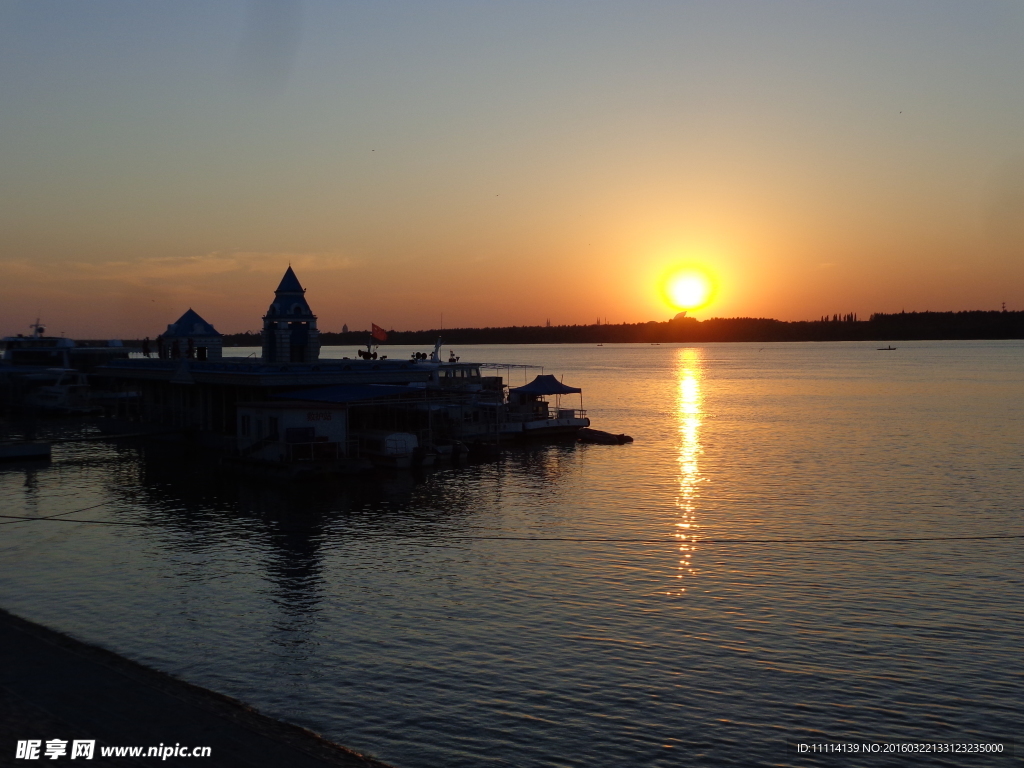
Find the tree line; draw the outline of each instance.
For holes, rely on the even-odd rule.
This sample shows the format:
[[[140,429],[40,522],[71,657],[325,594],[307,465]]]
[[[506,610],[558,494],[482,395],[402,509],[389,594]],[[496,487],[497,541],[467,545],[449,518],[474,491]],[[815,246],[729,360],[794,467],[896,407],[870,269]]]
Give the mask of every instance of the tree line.
[[[384,344],[432,346],[440,335],[446,345],[467,344],[622,343],[759,342],[790,341],[877,341],[967,339],[1024,339],[1024,312],[1004,311],[965,311],[961,312],[923,312],[875,313],[867,320],[859,320],[855,313],[836,314],[813,321],[783,321],[767,318],[713,318],[701,321],[694,318],[683,318],[660,322],[609,324],[463,328],[404,331],[389,330]],[[370,338],[370,330],[342,333],[320,332],[321,345],[329,346],[364,346]],[[261,346],[259,331],[224,335],[226,345]]]

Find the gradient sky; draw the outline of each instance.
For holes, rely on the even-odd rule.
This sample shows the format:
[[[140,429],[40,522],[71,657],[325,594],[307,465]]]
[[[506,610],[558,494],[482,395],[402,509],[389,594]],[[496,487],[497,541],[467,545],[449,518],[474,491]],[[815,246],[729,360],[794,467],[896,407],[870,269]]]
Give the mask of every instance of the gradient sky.
[[[428,328],[461,326],[661,320],[674,314],[659,298],[658,279],[673,266],[694,262],[719,275],[718,299],[695,316],[760,316],[804,320],[839,312],[1024,308],[1024,6],[1017,2],[501,2],[4,2],[0,8],[0,334],[25,332],[38,314],[51,331],[82,337],[155,335],[191,306],[224,333],[256,328],[289,261],[294,266],[322,328]]]

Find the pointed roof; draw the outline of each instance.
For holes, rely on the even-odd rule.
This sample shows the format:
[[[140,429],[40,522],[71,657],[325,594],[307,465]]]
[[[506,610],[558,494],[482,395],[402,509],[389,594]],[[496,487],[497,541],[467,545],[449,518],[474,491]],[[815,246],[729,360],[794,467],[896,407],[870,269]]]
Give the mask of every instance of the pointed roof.
[[[174,323],[168,325],[167,331],[162,335],[166,337],[187,337],[222,336],[215,328],[190,308]]]
[[[298,292],[299,293],[305,293],[290,265],[289,266],[275,292],[279,294],[283,292],[290,293]]]
[[[275,292],[275,298],[264,317],[264,321],[295,320],[307,321],[315,318],[304,296],[305,291],[302,287],[290,265],[289,266]]]

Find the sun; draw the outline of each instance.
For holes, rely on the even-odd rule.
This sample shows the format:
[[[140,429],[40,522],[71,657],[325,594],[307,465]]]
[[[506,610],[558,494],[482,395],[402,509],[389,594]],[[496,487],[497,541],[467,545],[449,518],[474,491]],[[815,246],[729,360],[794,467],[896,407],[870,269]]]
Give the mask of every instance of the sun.
[[[714,297],[715,289],[715,283],[711,276],[704,270],[699,268],[688,268],[671,272],[663,282],[662,289],[663,297],[668,305],[678,310],[685,310],[689,311],[699,309],[708,305]]]

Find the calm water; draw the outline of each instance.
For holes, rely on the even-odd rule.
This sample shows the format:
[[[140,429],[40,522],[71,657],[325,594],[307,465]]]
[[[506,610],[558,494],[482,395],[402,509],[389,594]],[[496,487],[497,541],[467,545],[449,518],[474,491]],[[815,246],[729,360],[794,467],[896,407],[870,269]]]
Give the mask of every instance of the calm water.
[[[541,447],[512,453],[499,462],[350,482],[279,486],[233,476],[174,447],[86,443],[61,445],[45,469],[0,469],[0,503],[7,514],[49,515],[99,505],[70,517],[140,526],[28,522],[0,525],[0,606],[242,700],[400,766],[629,766],[814,764],[786,753],[786,738],[1002,741],[1023,733],[1024,540],[811,543],[807,539],[956,537],[1024,534],[1024,342],[921,343],[879,353],[873,344],[462,347],[461,358],[535,364],[581,387],[595,427],[634,435],[634,445]],[[929,765],[1011,765],[1007,758],[929,759]],[[879,760],[820,760],[821,765],[900,764]]]

